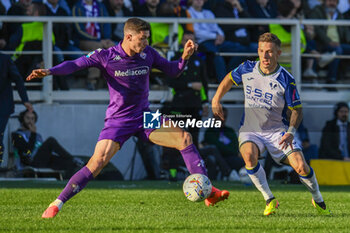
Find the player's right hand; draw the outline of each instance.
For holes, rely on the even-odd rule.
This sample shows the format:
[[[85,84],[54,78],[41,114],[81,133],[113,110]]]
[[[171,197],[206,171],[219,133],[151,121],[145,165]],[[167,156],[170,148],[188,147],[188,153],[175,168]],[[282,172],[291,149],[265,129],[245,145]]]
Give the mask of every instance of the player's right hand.
[[[31,74],[26,78],[26,81],[29,81],[36,78],[42,78],[46,76],[51,74],[50,70],[48,69],[37,69],[33,70]]]
[[[290,146],[292,151],[293,149],[293,143],[294,135],[288,132],[286,132],[282,137],[281,141],[279,142],[279,146],[280,145],[282,150],[284,150],[288,148],[288,146]]]
[[[216,102],[212,101],[212,111],[214,116],[219,118],[220,120],[224,121],[224,115],[222,105],[218,102],[214,101]]]

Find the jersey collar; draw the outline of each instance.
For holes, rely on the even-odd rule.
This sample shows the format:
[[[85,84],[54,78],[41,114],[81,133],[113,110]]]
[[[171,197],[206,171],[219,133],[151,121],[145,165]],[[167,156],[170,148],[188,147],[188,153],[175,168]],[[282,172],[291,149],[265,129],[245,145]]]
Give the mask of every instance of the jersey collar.
[[[274,71],[269,74],[265,74],[260,68],[260,60],[258,64],[257,63],[257,68],[260,74],[264,76],[269,76],[274,74],[277,73],[281,66],[278,64],[277,65],[277,66]]]
[[[124,57],[122,58],[128,57],[128,56],[124,50],[123,49],[121,45],[123,41],[124,40],[121,40],[116,47],[117,52],[119,53],[120,57]]]
[[[116,47],[116,51],[119,53],[120,57],[125,58],[129,57],[132,58],[132,57],[136,57],[137,56],[142,58],[145,59],[145,57],[143,57],[145,53],[145,50],[148,46],[140,53],[136,53],[135,55],[131,57],[125,52],[121,45],[122,45],[123,40],[121,41],[120,41]]]

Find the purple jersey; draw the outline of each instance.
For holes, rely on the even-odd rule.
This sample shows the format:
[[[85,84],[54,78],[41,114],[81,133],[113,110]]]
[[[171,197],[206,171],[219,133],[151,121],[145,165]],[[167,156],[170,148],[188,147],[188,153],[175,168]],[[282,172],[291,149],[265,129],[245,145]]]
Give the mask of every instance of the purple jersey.
[[[152,66],[158,69],[170,76],[177,76],[182,72],[185,67],[185,61],[181,59],[177,61],[170,62],[159,55],[160,54],[148,45],[144,51],[131,57],[126,54],[122,47],[121,42],[116,46],[106,49],[98,49],[92,52],[85,57],[81,57],[73,61],[67,61],[50,69],[52,75],[64,75],[69,74],[81,69],[89,67],[96,67],[100,69],[108,84],[110,98],[110,102],[106,114],[106,120],[112,118],[122,118],[122,123],[127,124],[127,120],[138,118],[143,115],[143,112],[148,110],[149,104],[148,98],[149,94],[149,76]]]

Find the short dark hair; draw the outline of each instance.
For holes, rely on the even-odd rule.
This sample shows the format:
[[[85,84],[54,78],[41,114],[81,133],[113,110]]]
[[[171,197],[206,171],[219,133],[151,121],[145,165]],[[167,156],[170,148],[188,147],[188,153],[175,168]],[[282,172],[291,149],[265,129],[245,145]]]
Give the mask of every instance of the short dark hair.
[[[337,117],[337,114],[340,109],[344,107],[348,109],[349,111],[349,107],[347,103],[345,102],[338,102],[334,107],[334,116]]]
[[[273,43],[279,47],[281,47],[281,42],[280,40],[276,35],[269,32],[267,32],[261,35],[260,36],[258,42],[269,42]]]
[[[124,31],[129,30],[130,30],[134,31],[138,33],[142,31],[150,31],[150,24],[147,22],[139,18],[133,17],[134,18],[130,18],[125,22]]]
[[[21,112],[20,113],[18,119],[21,124],[23,124],[24,120],[24,117],[27,112],[29,112],[29,110],[27,109]],[[35,117],[35,122],[37,122],[38,118],[38,116],[36,112],[34,110],[33,113]]]

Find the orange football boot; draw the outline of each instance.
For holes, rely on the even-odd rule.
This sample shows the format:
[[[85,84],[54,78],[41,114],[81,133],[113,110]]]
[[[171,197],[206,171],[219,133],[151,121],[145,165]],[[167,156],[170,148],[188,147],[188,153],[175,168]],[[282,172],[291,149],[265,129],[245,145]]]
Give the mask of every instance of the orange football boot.
[[[42,218],[52,218],[56,216],[58,214],[59,210],[59,208],[55,205],[51,205],[53,206],[49,206],[42,215]]]
[[[222,201],[226,199],[228,199],[230,193],[226,190],[222,190],[222,191],[218,189],[213,186],[212,189],[212,191],[210,195],[206,200],[205,198],[205,205],[208,206],[213,206],[218,202]]]

